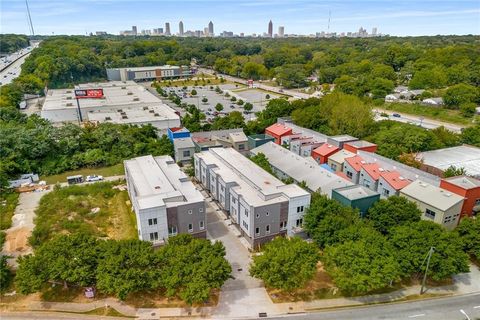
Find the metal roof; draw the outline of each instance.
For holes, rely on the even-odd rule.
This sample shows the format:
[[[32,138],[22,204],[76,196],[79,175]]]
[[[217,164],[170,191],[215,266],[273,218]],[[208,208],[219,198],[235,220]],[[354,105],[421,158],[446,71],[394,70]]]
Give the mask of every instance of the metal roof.
[[[443,189],[421,181],[417,180],[404,187],[400,192],[400,193],[439,209],[445,211],[449,209],[453,206],[464,200],[464,198],[458,195]]]

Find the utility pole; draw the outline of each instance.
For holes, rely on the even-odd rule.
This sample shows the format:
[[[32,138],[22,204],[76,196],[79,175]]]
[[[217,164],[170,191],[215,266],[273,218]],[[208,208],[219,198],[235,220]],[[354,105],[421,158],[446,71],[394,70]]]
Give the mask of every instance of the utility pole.
[[[427,258],[426,256],[427,263],[424,275],[422,282],[421,291],[420,289],[420,294],[422,294],[424,293],[424,289],[427,276],[427,274],[431,257],[435,249],[434,247],[431,247],[428,253],[427,254]],[[424,261],[422,264],[423,267],[423,263],[426,261],[424,259]]]
[[[29,22],[29,24],[32,34],[33,37],[35,35],[32,21],[29,8],[28,1],[29,0],[25,0],[27,11]]]

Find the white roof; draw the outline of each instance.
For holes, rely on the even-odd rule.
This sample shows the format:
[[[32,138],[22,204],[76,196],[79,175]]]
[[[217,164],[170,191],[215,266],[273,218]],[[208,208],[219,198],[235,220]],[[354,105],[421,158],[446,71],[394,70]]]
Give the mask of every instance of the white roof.
[[[309,193],[296,185],[286,185],[281,181],[261,168],[232,148],[212,148],[207,151],[196,154],[196,157],[203,159],[207,165],[215,165],[213,171],[219,175],[226,182],[234,182],[238,185],[232,188],[233,191],[243,196],[250,205],[264,205],[272,203],[284,202],[291,198],[309,195]]]
[[[194,148],[195,146],[191,137],[187,137],[189,138],[177,138],[173,140],[174,147],[175,149],[190,148]]]
[[[452,193],[448,191],[418,180],[411,183],[400,191],[400,193],[439,209],[442,211],[445,211],[449,209],[453,206],[464,200],[464,198],[456,194]]]
[[[175,205],[179,203],[191,203],[205,200],[200,192],[195,188],[193,184],[170,156],[164,156],[154,157],[150,155],[131,159],[124,162],[125,167],[129,175],[129,182],[134,185],[136,192],[136,198],[141,209],[166,205],[168,206]]]
[[[267,157],[271,165],[280,170],[298,182],[304,181],[309,189],[313,191],[319,191],[331,198],[331,191],[336,188],[354,185],[352,183],[318,165],[312,157],[303,157],[272,142],[269,142],[250,151],[254,154],[263,153]]]
[[[112,82],[89,83],[77,85],[75,89],[49,89],[46,95],[42,110],[77,109],[74,90],[77,89],[103,89],[104,97],[97,99],[93,98],[78,99],[81,109],[96,107],[108,108],[132,107],[136,105],[143,106],[147,105],[162,104],[161,100],[156,97],[141,86],[132,81],[110,81]]]
[[[480,187],[480,180],[467,176],[455,176],[457,177],[452,177],[444,179],[446,181],[450,183],[461,187],[465,189],[470,189]]]
[[[117,110],[97,110],[88,112],[87,116],[89,121],[91,121],[137,124],[149,123],[160,122],[158,121],[180,120],[180,117],[176,114],[174,110],[164,103],[146,107],[148,106],[142,107],[124,108]],[[171,127],[167,125],[164,128]]]
[[[454,147],[423,152],[417,155],[417,159],[430,166],[435,167],[441,170],[445,170],[451,166],[455,166],[457,168],[465,168],[466,174],[475,177],[480,178],[480,148],[467,145]]]

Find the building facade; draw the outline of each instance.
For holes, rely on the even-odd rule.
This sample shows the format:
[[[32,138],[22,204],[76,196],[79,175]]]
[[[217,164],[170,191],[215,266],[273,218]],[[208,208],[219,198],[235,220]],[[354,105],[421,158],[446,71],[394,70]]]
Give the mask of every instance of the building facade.
[[[465,200],[461,210],[461,217],[467,217],[476,216],[480,210],[480,180],[467,176],[457,176],[459,177],[454,177],[443,179],[440,184],[440,187],[448,191],[456,194],[465,198]]]
[[[176,79],[187,78],[193,75],[193,70],[188,66],[175,66],[166,65],[162,66],[154,66],[138,67],[116,68],[108,68],[106,69],[108,81],[135,81],[139,82],[144,81],[152,81],[154,80],[161,81],[165,79]]]
[[[150,155],[124,161],[126,181],[128,191],[137,222],[138,236],[140,240],[149,241],[156,245],[161,245],[166,243],[169,237],[182,233],[187,233],[200,238],[206,238],[206,213],[204,198],[170,156],[154,157]]]
[[[196,153],[194,158],[195,168],[195,177],[229,215],[230,219],[238,228],[240,232],[252,248],[256,247],[270,240],[279,235],[293,235],[302,230],[303,216],[310,203],[310,193],[293,184],[287,185],[268,173],[232,148],[212,148],[207,151]]]
[[[361,216],[363,217],[371,206],[380,199],[380,194],[360,185],[354,185],[341,188],[334,189],[332,192],[332,199],[334,199],[345,205],[359,210]]]
[[[446,229],[451,230],[457,226],[463,205],[464,198],[448,191],[421,181],[417,180],[405,187],[400,191],[400,195],[415,203],[422,213],[422,219],[432,221],[445,227]]]

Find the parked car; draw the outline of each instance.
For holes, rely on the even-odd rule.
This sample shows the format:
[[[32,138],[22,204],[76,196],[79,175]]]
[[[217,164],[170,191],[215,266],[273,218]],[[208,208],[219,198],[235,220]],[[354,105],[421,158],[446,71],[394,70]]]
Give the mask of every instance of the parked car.
[[[213,111],[212,108],[208,108],[208,111]]]
[[[104,179],[103,176],[99,175],[90,175],[86,177],[86,181],[88,182],[101,181]]]
[[[392,116],[395,117],[400,118],[401,116],[401,115],[397,113],[393,113]]]
[[[235,106],[234,105],[230,105],[230,108],[235,109]]]
[[[80,183],[84,182],[83,181],[83,176],[81,175],[77,175],[73,176],[68,176],[67,179],[67,183],[70,185]]]

